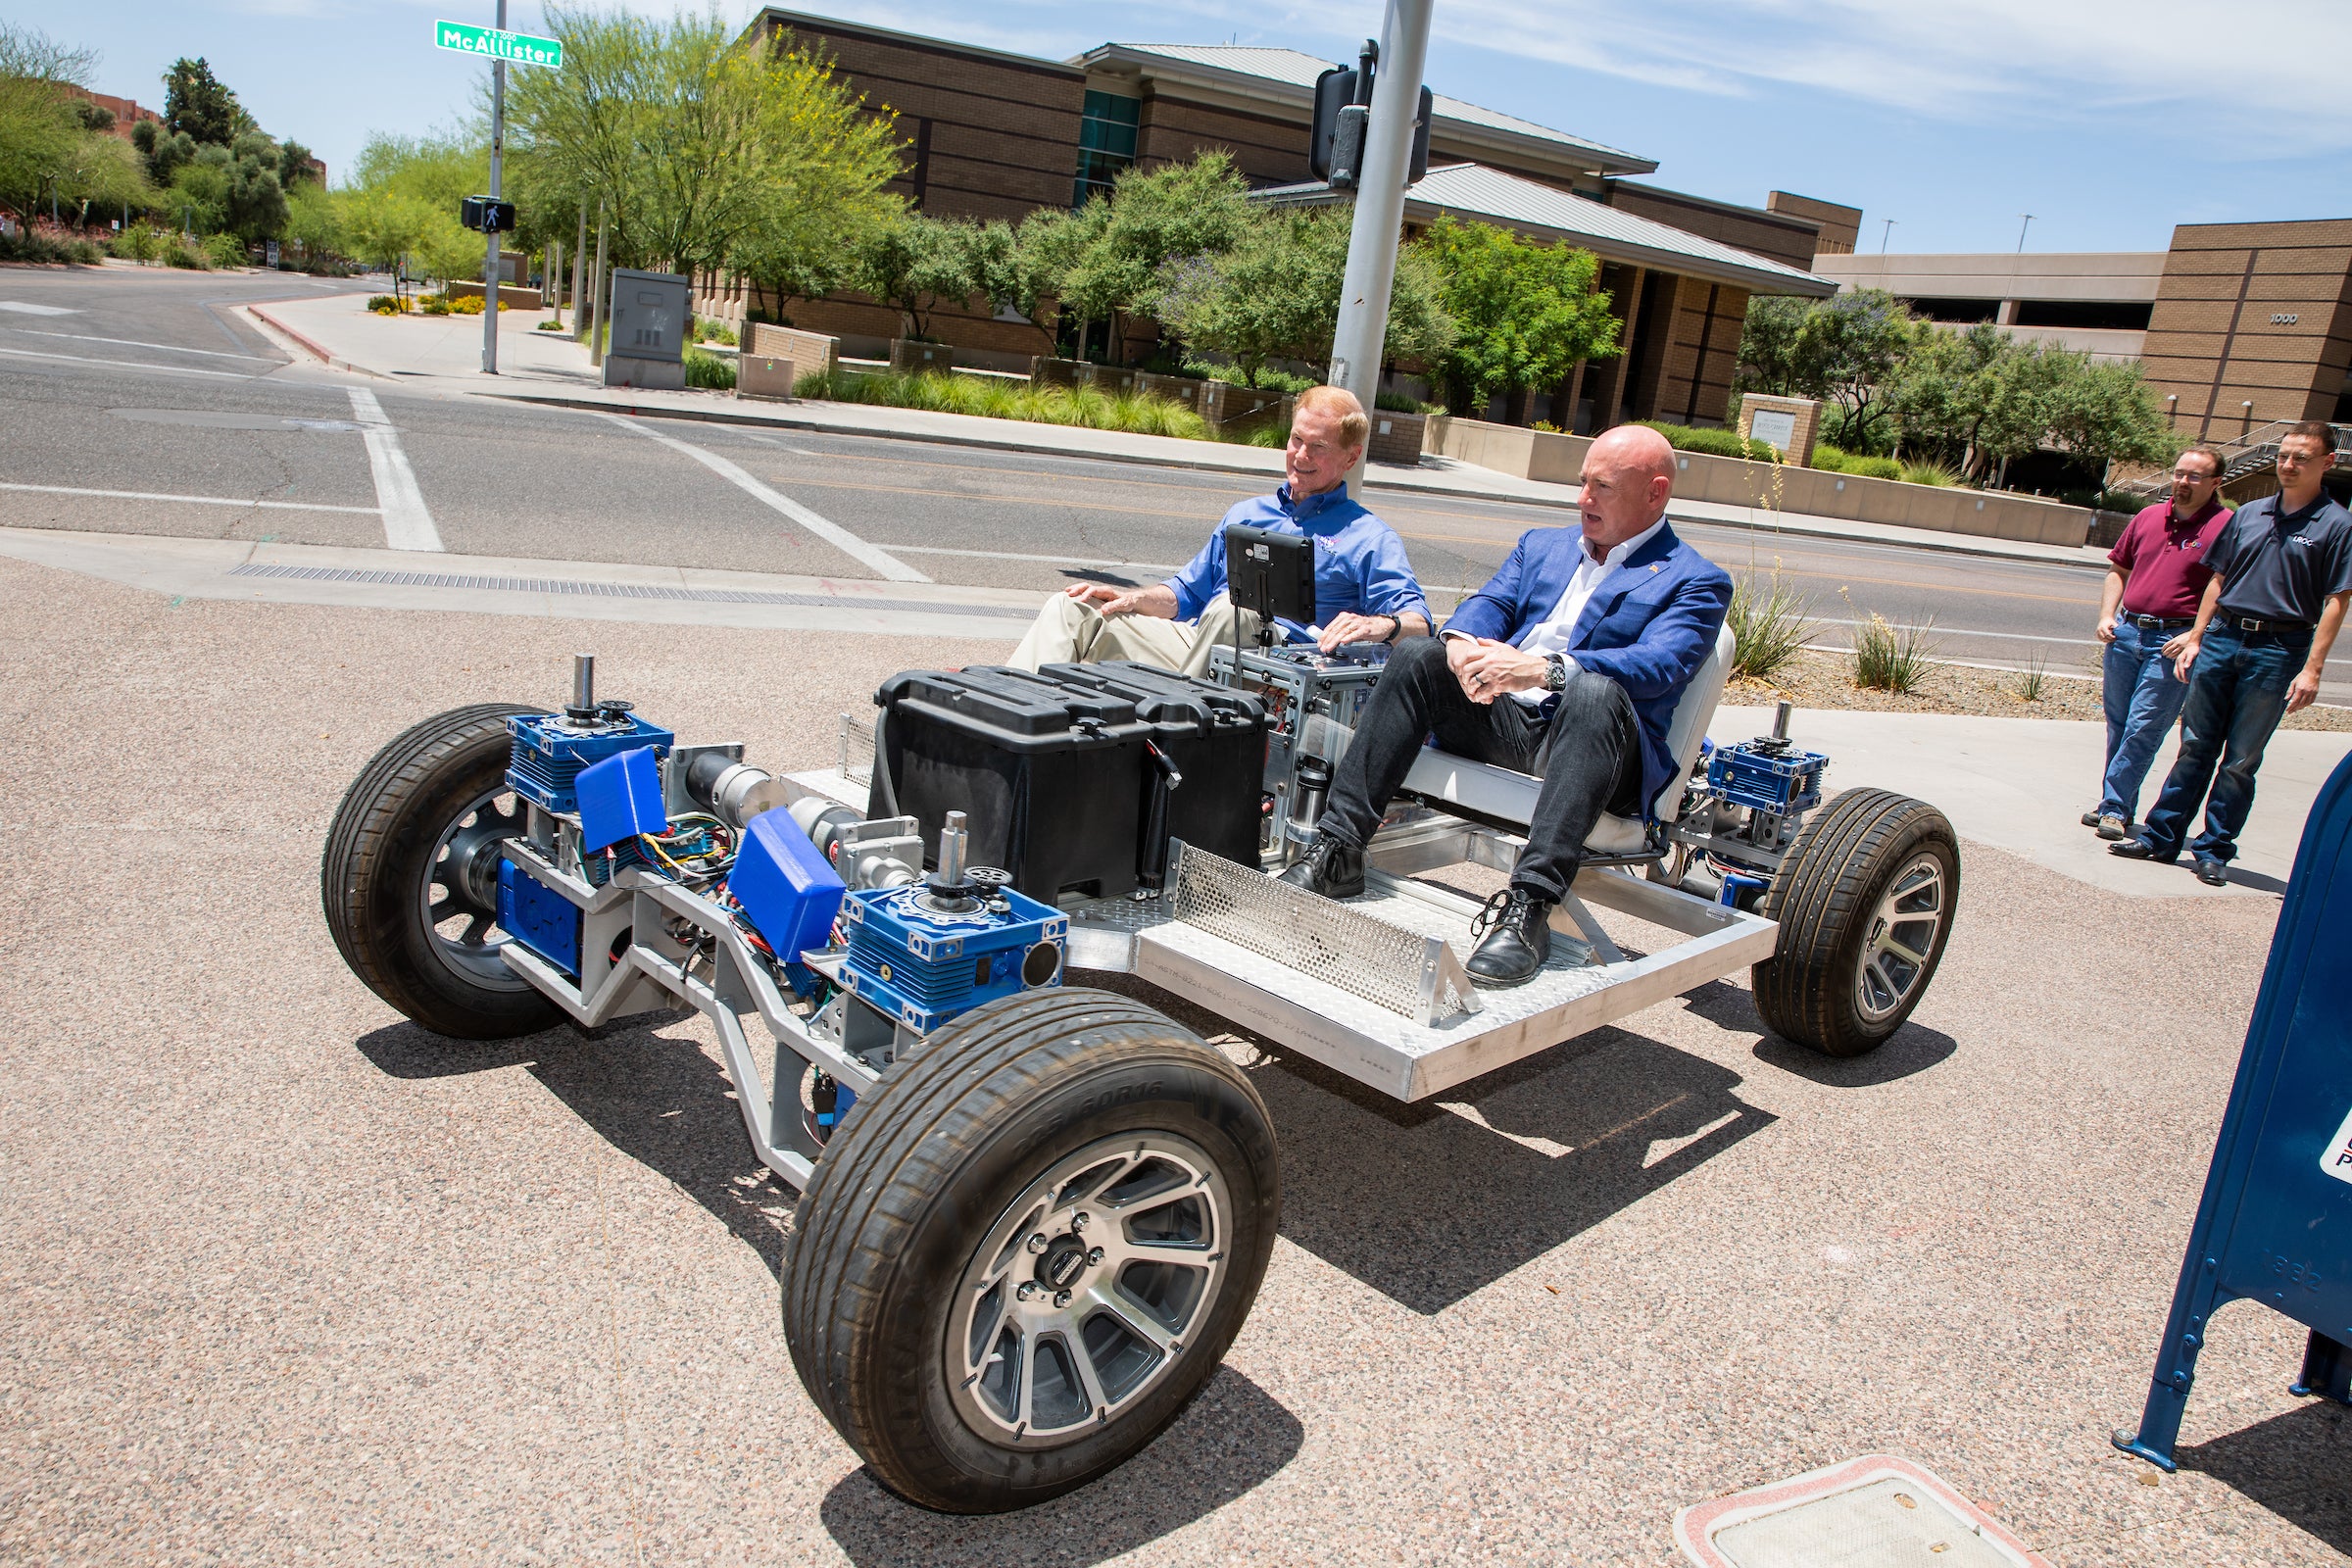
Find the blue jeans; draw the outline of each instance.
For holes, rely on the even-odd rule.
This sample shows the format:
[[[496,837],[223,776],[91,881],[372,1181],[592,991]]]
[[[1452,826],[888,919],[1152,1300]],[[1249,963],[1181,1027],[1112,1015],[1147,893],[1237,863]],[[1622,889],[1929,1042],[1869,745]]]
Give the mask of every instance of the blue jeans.
[[[2104,701],[2107,734],[2106,759],[2098,814],[2119,816],[2129,823],[2135,820],[2141,788],[2154,756],[2187,697],[2189,686],[2176,676],[2172,661],[2160,652],[2168,634],[2141,630],[2128,619],[2119,619],[2103,657]]]
[[[2205,803],[2205,828],[2187,848],[2199,858],[2230,859],[2255,795],[2255,778],[2268,741],[2284,712],[2288,687],[2308,660],[2311,634],[2245,634],[2219,622],[2210,625],[2191,672],[2181,747],[2155,806],[2138,832],[2154,859],[2175,859],[2201,800]]]

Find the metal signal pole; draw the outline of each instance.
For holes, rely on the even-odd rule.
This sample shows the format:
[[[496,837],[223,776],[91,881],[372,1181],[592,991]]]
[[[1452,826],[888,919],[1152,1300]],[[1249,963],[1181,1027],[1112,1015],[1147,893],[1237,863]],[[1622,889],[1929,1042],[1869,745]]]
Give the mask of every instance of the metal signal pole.
[[[503,270],[501,235],[494,227],[485,229],[483,374],[498,374],[497,344],[500,275]],[[493,59],[493,109],[491,132],[489,194],[493,201],[501,199],[506,64],[503,59]],[[507,26],[507,0],[496,0],[496,28],[503,33]]]
[[[1369,413],[1375,405],[1399,239],[1405,185],[1410,163],[1434,0],[1388,0],[1361,172],[1355,196],[1350,238],[1328,383],[1352,391]],[[1361,483],[1361,465],[1349,479]]]

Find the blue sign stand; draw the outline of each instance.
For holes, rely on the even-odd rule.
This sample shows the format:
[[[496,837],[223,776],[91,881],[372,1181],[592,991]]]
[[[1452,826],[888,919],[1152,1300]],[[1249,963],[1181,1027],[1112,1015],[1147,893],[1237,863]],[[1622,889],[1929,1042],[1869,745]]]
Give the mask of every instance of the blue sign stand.
[[[2302,1373],[2290,1392],[2352,1403],[2352,757],[2346,757],[2324,785],[2308,818],[2180,1274],[2138,1433],[2115,1432],[2114,1446],[2173,1472],[2175,1447],[2207,1326],[2216,1307],[2237,1298],[2258,1300],[2311,1330]]]

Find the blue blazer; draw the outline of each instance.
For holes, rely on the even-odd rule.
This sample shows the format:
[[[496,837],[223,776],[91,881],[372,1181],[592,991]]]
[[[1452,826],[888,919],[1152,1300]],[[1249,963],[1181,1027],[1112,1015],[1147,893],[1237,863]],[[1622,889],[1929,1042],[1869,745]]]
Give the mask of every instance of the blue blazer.
[[[1665,742],[1674,707],[1693,674],[1711,652],[1727,614],[1734,587],[1728,575],[1678,538],[1669,524],[1600,581],[1574,627],[1570,650],[1580,667],[1615,680],[1627,690],[1642,727],[1644,814],[1678,770]],[[1529,632],[1550,616],[1567,589],[1583,552],[1581,527],[1537,528],[1522,535],[1509,558],[1482,589],[1459,605],[1443,629],[1518,645]]]

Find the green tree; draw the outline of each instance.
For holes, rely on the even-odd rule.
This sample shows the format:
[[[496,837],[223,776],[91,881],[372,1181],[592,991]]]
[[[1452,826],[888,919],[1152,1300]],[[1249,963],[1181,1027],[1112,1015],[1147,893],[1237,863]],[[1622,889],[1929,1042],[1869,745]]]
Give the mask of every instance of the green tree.
[[[1800,393],[1837,403],[1843,434],[1855,450],[1870,450],[1887,414],[1885,391],[1894,368],[1915,337],[1915,323],[1903,306],[1885,290],[1858,290],[1816,303],[1798,331],[1795,349]]]
[[[1159,319],[1191,348],[1229,358],[1247,385],[1256,385],[1272,363],[1285,360],[1328,369],[1344,284],[1351,215],[1346,208],[1253,214],[1222,253],[1171,257],[1162,263],[1160,287],[1148,303]],[[1445,353],[1453,341],[1453,325],[1439,300],[1441,284],[1430,257],[1410,247],[1399,254],[1384,340],[1384,360],[1422,363]]]
[[[521,72],[509,87],[509,128],[516,199],[539,208],[560,233],[584,202],[610,207],[613,253],[620,265],[658,265],[681,271],[735,270],[760,282],[808,282],[824,267],[824,253],[863,233],[892,205],[881,188],[902,172],[894,120],[868,112],[835,80],[829,64],[804,51],[771,49],[764,35],[739,38],[717,14],[660,22],[556,5],[544,13],[549,29],[564,43],[563,70]]]
[[[154,121],[141,121],[133,124],[130,137],[132,146],[144,157],[148,175],[157,185],[170,185],[180,168],[194,161],[198,144],[185,132],[173,133],[163,129]]]
[[[901,312],[904,336],[920,341],[937,341],[930,332],[931,316],[942,304],[962,302],[973,292],[961,231],[971,225],[932,220],[913,213],[905,213],[873,228],[865,237],[849,272],[849,285]]]
[[[204,57],[190,59],[182,57],[163,76],[166,93],[164,122],[168,131],[186,134],[199,144],[228,146],[240,132],[252,128],[252,122],[232,92],[215,76]]]
[[[1232,249],[1252,227],[1258,215],[1247,199],[1247,184],[1223,150],[1202,153],[1189,162],[1120,172],[1109,197],[1094,197],[1074,216],[1023,222],[1023,239],[1039,282],[1079,324],[1081,341],[1093,320],[1112,323],[1114,345],[1124,341],[1118,326],[1122,316],[1153,312],[1164,290],[1163,270],[1170,260],[1216,257]]]
[[[2164,463],[2175,457],[2182,444],[2172,432],[2136,362],[2098,365],[2084,356],[2055,390],[2049,431],[2051,438],[2078,456],[2100,465],[2102,480],[2115,463]]]
[[[301,182],[318,183],[318,172],[311,166],[312,150],[302,144],[289,138],[279,145],[277,171],[281,186],[290,192]]]
[[[64,86],[85,84],[96,59],[90,51],[62,46],[35,29],[0,21],[0,199],[29,214],[44,191],[59,178],[86,133]]]
[[[1002,220],[955,224],[954,235],[958,253],[962,280],[971,295],[983,301],[992,316],[1001,318],[1009,312],[1022,316],[1044,335],[1050,353],[1055,338],[1052,315],[1044,306],[1048,286],[1033,250],[1023,243],[1022,231]]]
[[[86,222],[93,207],[101,217],[119,217],[127,208],[145,210],[153,205],[158,195],[146,176],[142,160],[127,142],[109,133],[87,132],[77,138],[58,170],[57,180],[61,200],[74,204],[81,221]]]
[[[1785,396],[1801,396],[1798,388],[1804,377],[1798,351],[1799,335],[1813,309],[1813,302],[1797,296],[1759,295],[1750,299],[1739,350],[1738,390]]]
[[[1440,280],[1440,300],[1456,327],[1455,341],[1434,364],[1448,407],[1461,414],[1483,406],[1492,396],[1552,385],[1567,377],[1579,361],[1611,357],[1617,352],[1618,323],[1609,311],[1609,297],[1597,289],[1598,262],[1591,252],[1559,244],[1539,246],[1492,224],[1460,223],[1442,216],[1420,242]]]

